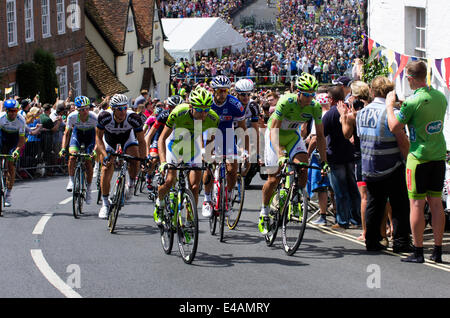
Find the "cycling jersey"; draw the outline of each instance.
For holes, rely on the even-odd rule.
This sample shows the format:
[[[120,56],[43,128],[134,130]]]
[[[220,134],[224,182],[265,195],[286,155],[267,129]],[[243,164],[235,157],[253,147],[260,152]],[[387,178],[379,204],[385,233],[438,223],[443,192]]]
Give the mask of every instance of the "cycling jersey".
[[[90,111],[87,120],[83,122],[80,118],[77,110],[68,115],[67,122],[67,129],[71,129],[72,133],[69,145],[69,151],[73,151],[78,152],[82,144],[84,144],[86,148],[86,153],[91,153],[95,146],[95,129],[98,123],[97,116],[94,112]]]
[[[301,153],[306,153],[306,148],[300,133],[301,124],[313,118],[316,124],[322,124],[322,110],[321,106],[317,101],[313,100],[311,104],[303,107],[298,104],[298,94],[286,94],[281,97],[278,102],[274,112],[269,119],[265,136],[265,162],[266,166],[277,166],[278,155],[275,151],[270,138],[270,128],[273,120],[276,119],[281,121],[281,126],[279,130],[279,146],[284,147],[290,159],[293,160],[296,154]]]
[[[259,108],[256,102],[252,101],[250,101],[248,105],[245,107],[245,112],[244,119],[246,120],[247,128],[251,127],[252,123],[258,122],[259,120]],[[234,128],[237,128],[237,122],[236,120],[232,123],[234,123]]]
[[[159,136],[161,135],[170,113],[168,110],[164,110],[157,116],[153,126],[156,130],[156,131],[151,143],[150,148],[154,150],[153,152],[157,152],[158,142]]]
[[[0,114],[0,149],[3,154],[10,154],[14,151],[17,146],[20,136],[25,136],[25,126],[26,128],[25,120],[22,116],[18,114],[14,120],[9,120],[6,112]]]
[[[239,100],[235,96],[228,95],[225,101],[222,105],[217,105],[214,101],[211,108],[216,112],[220,119],[220,123],[218,128],[222,131],[223,140],[221,142],[216,134],[215,143],[216,154],[225,154],[227,155],[233,154],[237,154],[237,150],[234,135],[233,122],[237,122],[245,120],[245,110],[243,106]],[[222,147],[226,149],[225,153],[223,152]],[[227,143],[227,137],[230,137],[229,141]],[[227,128],[228,132],[229,136],[227,136]]]
[[[411,145],[410,146],[410,151],[417,159],[424,160],[446,160],[446,144],[443,132],[443,128],[447,105],[447,101],[445,95],[431,87],[424,87],[416,90],[413,95],[403,102],[400,112],[396,116],[398,121],[403,124],[408,124]]]
[[[103,139],[105,143],[107,151],[115,151],[118,144],[120,144],[124,152],[129,146],[138,144],[135,134],[143,131],[143,124],[139,115],[131,110],[128,110],[125,120],[118,124],[114,118],[113,110],[109,109],[98,114],[98,121],[97,128],[105,131]]]
[[[170,163],[178,162],[182,156],[185,163],[201,163],[201,133],[210,128],[218,128],[220,120],[218,115],[212,110],[209,111],[204,121],[196,120],[194,121],[188,104],[180,104],[170,114],[168,117],[165,125],[173,130],[166,142],[166,161]],[[183,149],[190,149],[189,153],[183,155]],[[197,126],[197,122],[201,122],[201,126]]]

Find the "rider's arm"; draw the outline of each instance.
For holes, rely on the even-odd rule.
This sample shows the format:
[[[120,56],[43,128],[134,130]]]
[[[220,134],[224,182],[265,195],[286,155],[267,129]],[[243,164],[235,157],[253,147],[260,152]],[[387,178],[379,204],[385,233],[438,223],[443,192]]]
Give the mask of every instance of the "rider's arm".
[[[327,162],[326,143],[325,135],[324,134],[323,125],[322,123],[318,124],[319,123],[315,122],[316,133],[317,139],[317,147],[319,151],[320,157],[323,162]]]
[[[97,127],[96,130],[96,142],[98,153],[102,154],[102,158],[106,158],[107,157],[106,148],[104,142],[103,143],[104,130]]]
[[[160,161],[161,163],[166,162],[166,140],[170,135],[172,133],[173,129],[168,127],[169,126],[165,126],[158,140],[158,150]]]
[[[279,133],[282,122],[283,121],[274,118],[271,123],[270,132],[270,140],[276,154],[280,157],[284,156],[283,152],[281,151],[285,150],[279,145]]]
[[[141,132],[136,132],[135,134],[138,141],[139,155],[140,158],[144,158],[146,156],[146,152],[147,146],[144,134],[144,131],[139,131]]]
[[[62,140],[62,144],[61,142],[62,147],[60,148],[64,149],[68,149],[67,148],[70,138],[71,129],[68,127],[67,127],[64,132],[64,134]]]

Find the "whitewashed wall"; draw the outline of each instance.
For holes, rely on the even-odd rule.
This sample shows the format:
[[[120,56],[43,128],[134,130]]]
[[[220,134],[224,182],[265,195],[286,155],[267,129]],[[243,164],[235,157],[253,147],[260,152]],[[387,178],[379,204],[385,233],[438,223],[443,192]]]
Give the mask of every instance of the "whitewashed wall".
[[[376,42],[387,48],[391,49],[396,52],[412,56],[416,54],[414,53],[415,35],[415,29],[416,18],[414,8],[426,8],[426,58],[436,59],[450,57],[450,13],[450,0],[369,0],[368,7],[368,36]],[[445,70],[444,61],[442,61],[442,72],[443,78],[439,75],[433,64],[431,82],[432,86],[445,94],[449,102],[450,100],[450,92],[445,83]],[[399,98],[403,99],[412,94],[405,77],[401,81],[399,76],[396,81],[396,87]],[[450,150],[450,107],[448,107],[444,129],[447,142],[447,149]],[[394,72],[397,70],[394,66]]]

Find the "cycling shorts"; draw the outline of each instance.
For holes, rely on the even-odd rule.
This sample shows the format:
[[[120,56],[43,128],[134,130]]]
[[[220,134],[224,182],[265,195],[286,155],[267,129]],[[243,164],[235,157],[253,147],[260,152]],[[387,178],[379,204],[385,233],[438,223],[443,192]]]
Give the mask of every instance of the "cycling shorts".
[[[13,132],[14,133],[6,132],[0,129],[0,150],[1,154],[5,154],[10,155],[16,150],[18,144],[19,138],[19,133]],[[14,161],[14,159],[9,157],[8,161]]]
[[[279,142],[281,147],[284,147],[291,161],[292,161],[297,154],[302,153],[307,153],[307,150],[299,130],[291,131],[287,133],[280,134]],[[273,147],[272,143],[270,139],[270,129],[266,129],[265,134],[265,144],[264,159],[266,167],[273,167],[278,165],[278,155],[275,151]]]
[[[69,146],[69,152],[79,152],[81,145],[84,144],[85,146],[85,152],[89,154],[93,152],[95,146],[96,134],[95,129],[83,130],[81,130],[74,128],[72,132],[70,141]]]
[[[105,145],[107,153],[108,152],[115,152],[117,148],[118,145],[120,145],[122,149],[123,152],[125,153],[128,147],[133,146],[138,146],[138,142],[135,136],[134,130],[130,130],[130,132],[127,139],[123,138],[119,138],[123,136],[124,135],[118,135],[117,139],[113,140],[111,139],[114,139],[113,134],[109,134],[109,142],[106,141],[105,136],[104,134],[103,138],[103,141]]]
[[[420,200],[425,199],[427,196],[432,197],[441,197],[445,176],[445,171],[446,169],[444,160],[438,161],[428,161],[420,160],[410,153],[407,158],[406,173],[406,179],[409,199]]]

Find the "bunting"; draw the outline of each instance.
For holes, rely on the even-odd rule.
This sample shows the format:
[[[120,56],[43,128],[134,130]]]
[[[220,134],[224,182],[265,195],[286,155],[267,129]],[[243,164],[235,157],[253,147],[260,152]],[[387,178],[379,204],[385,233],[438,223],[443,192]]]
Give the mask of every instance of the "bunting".
[[[367,47],[370,57],[373,53],[385,57],[387,61],[389,72],[393,75],[396,65],[396,70],[393,79],[395,80],[399,76],[403,81],[404,70],[409,60],[416,61],[423,58],[399,53],[391,49],[383,47],[381,44],[370,38],[366,34],[362,34],[363,39],[367,39]],[[431,74],[433,71],[438,80],[445,84],[448,89],[450,89],[450,57],[445,58],[426,58],[427,64],[427,81],[428,85],[431,85]],[[374,48],[378,48],[381,47],[384,49],[374,52]]]

